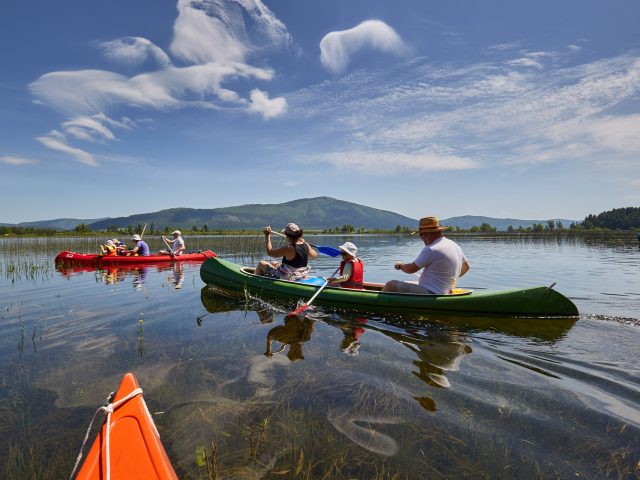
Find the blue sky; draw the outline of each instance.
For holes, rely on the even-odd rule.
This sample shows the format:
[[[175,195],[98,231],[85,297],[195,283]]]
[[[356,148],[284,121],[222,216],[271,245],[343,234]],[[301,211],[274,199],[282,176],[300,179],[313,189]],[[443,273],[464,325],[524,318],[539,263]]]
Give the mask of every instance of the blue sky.
[[[252,203],[274,203],[325,195],[415,217],[471,215],[533,219],[561,218],[576,219],[614,208],[640,205],[640,3],[629,1],[534,2],[486,1],[426,2],[422,0],[266,1],[78,1],[52,2],[3,1],[0,29],[0,182],[3,195],[0,221],[9,223],[66,217],[83,218],[113,217],[177,207],[211,208]]]

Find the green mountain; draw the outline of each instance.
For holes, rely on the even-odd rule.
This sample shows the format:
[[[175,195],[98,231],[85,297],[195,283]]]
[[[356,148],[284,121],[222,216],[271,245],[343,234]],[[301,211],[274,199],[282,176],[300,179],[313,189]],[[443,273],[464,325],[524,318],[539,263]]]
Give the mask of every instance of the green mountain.
[[[221,229],[229,230],[240,229],[258,229],[266,225],[271,225],[275,228],[281,228],[289,222],[294,222],[308,230],[318,230],[346,225],[351,225],[357,228],[364,227],[368,229],[394,229],[397,225],[412,228],[417,224],[417,220],[398,214],[328,197],[317,197],[296,200],[280,204],[255,204],[209,209],[175,208],[150,213],[138,214],[126,217],[111,218],[95,222],[89,225],[93,230],[106,229],[111,226],[124,227],[141,224],[153,225],[157,228],[168,226],[178,228],[190,228],[195,225],[199,227],[206,224],[210,230]]]
[[[521,226],[525,228],[538,224],[547,225],[548,220],[531,220],[513,219],[507,218],[505,219],[489,217],[468,215],[464,216],[452,217],[441,221],[442,225],[455,226],[464,229],[469,229],[474,226],[480,227],[484,222],[501,231],[506,231],[510,225],[516,229]],[[556,223],[561,222],[566,229],[574,222],[579,223],[575,220],[561,219],[551,219]]]
[[[51,228],[57,230],[72,230],[79,224],[83,223],[87,225],[99,221],[104,220],[104,218],[95,219],[83,219],[63,218],[58,219],[46,220],[39,221],[24,222],[14,225],[20,227],[43,228]]]

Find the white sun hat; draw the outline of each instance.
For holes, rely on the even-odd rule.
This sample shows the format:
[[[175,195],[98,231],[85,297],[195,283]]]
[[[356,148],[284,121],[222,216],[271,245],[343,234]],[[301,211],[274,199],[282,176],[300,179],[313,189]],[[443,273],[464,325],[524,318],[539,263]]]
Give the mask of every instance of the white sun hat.
[[[351,242],[345,242],[343,245],[339,246],[339,249],[344,252],[345,252],[355,258],[357,255],[357,246]]]

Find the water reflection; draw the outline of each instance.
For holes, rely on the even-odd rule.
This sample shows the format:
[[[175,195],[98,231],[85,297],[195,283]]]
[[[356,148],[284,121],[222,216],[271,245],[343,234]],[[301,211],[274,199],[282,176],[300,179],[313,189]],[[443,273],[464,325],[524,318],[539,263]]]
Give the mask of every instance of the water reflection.
[[[283,325],[279,325],[270,329],[267,335],[266,348],[264,355],[270,358],[275,354],[282,352],[288,347],[286,357],[292,362],[304,359],[302,348],[302,344],[310,340],[315,321],[302,316],[285,316]],[[281,346],[273,351],[273,342],[281,343]]]
[[[174,286],[175,289],[181,289],[185,278],[184,265],[185,262],[179,262],[171,263],[164,262],[139,265],[127,265],[107,266],[101,267],[72,264],[56,264],[56,271],[63,277],[69,279],[75,276],[79,276],[89,272],[94,272],[97,281],[100,281],[109,286],[115,286],[126,281],[129,276],[133,287],[136,291],[142,291],[149,276],[150,272],[168,272],[167,282]]]

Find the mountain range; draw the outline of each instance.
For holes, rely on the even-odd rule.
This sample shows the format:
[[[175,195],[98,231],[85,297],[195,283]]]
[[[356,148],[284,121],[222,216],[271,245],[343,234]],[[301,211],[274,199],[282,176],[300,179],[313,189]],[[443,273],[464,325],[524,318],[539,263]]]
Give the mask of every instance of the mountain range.
[[[60,230],[71,230],[81,223],[87,225],[93,230],[103,230],[113,226],[121,228],[131,225],[146,224],[161,228],[168,227],[188,229],[205,225],[211,230],[259,229],[265,225],[281,226],[294,221],[307,230],[321,230],[346,225],[351,225],[358,228],[390,230],[397,226],[413,228],[418,224],[418,220],[393,212],[369,207],[328,197],[316,197],[296,200],[279,204],[255,204],[209,209],[175,208],[123,217],[91,219],[78,219],[66,218],[19,223],[15,226],[24,227],[49,228]],[[546,224],[548,220],[531,220],[509,219],[467,215],[442,219],[441,224],[468,229],[486,222],[500,230],[506,230],[511,224],[514,228],[531,226],[536,223]],[[575,220],[553,219],[562,222],[566,228]]]

